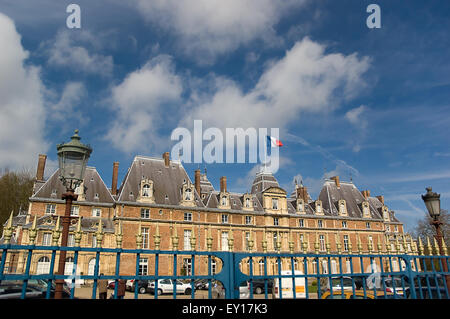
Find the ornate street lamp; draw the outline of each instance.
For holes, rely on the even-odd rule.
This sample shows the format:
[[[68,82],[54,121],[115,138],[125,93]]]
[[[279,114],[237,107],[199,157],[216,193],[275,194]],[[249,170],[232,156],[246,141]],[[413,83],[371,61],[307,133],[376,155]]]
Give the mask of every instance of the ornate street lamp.
[[[440,214],[440,194],[433,192],[431,187],[426,187],[427,193],[424,195],[422,195],[422,198],[425,203],[425,204],[430,216],[433,220],[437,220],[439,218]]]
[[[424,202],[429,214],[432,219],[431,223],[436,229],[436,233],[435,237],[438,243],[440,255],[445,255],[444,250],[442,245],[444,240],[443,235],[440,228],[441,228],[442,222],[439,221],[440,211],[440,195],[432,191],[432,187],[426,187],[427,193],[421,196]],[[444,272],[448,272],[447,261],[448,260],[444,259],[442,265],[443,263],[443,268]],[[450,276],[445,275],[447,286],[450,291]]]
[[[92,150],[89,145],[85,145],[80,142],[80,138],[78,134],[78,130],[75,130],[75,134],[71,137],[71,141],[67,143],[57,145],[57,151],[59,163],[59,172],[61,181],[66,188],[66,192],[62,195],[62,199],[66,200],[65,213],[62,219],[62,237],[61,246],[63,247],[67,246],[69,232],[71,208],[73,201],[77,200],[77,196],[73,191],[83,182],[86,166]],[[57,275],[64,275],[66,254],[66,250],[61,250],[60,252]],[[55,299],[61,299],[62,297],[64,280],[61,279],[56,280],[55,295]]]

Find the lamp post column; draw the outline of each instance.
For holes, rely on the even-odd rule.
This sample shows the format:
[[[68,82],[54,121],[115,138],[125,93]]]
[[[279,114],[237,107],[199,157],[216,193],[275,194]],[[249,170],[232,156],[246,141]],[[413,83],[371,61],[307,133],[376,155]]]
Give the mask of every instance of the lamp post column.
[[[77,195],[75,195],[73,190],[68,190],[62,195],[62,199],[66,200],[65,209],[65,213],[62,219],[62,232],[61,247],[67,247],[70,223],[70,219],[72,203],[74,201],[77,199]],[[57,275],[64,275],[65,270],[66,252],[65,250],[60,250],[60,254],[59,258]],[[62,299],[64,279],[56,279],[55,295],[55,299]]]
[[[441,228],[442,222],[441,222],[437,220],[433,220],[431,223],[435,228],[436,229],[436,233],[435,237],[438,243],[439,249],[439,254],[446,257],[442,260],[442,269],[444,272],[448,272],[447,260],[447,256],[445,256],[445,254],[442,244],[443,246],[443,239],[444,241],[443,235],[441,231]],[[444,275],[446,283],[447,289],[450,293],[450,275],[445,274],[447,275]]]

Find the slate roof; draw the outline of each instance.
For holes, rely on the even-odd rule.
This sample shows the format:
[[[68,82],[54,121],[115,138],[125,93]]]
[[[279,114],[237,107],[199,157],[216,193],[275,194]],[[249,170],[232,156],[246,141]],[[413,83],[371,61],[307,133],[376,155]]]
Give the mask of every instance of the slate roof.
[[[95,167],[86,167],[83,185],[84,183],[85,199],[86,202],[96,202],[114,204],[114,199]],[[48,198],[61,199],[63,193],[65,193],[66,189],[59,178],[59,167],[42,186],[33,194],[31,198]],[[95,195],[98,194],[98,197]]]
[[[170,161],[169,167],[165,167],[164,159],[141,156],[136,156],[124,179],[119,191],[118,201],[136,202],[139,195],[140,182],[144,177],[153,181],[155,203],[160,204],[179,205],[182,196],[181,189],[183,184],[189,182],[193,184],[184,168],[179,161]],[[194,187],[194,201],[198,207],[205,207]]]
[[[352,218],[363,218],[362,207],[362,203],[365,199],[361,192],[356,187],[352,182],[340,182],[340,187],[338,188],[334,180],[326,180],[322,189],[319,195],[319,198],[322,202],[324,215],[333,216],[339,216],[338,201],[342,199],[346,200],[347,212],[348,216]],[[382,212],[382,207],[383,205],[378,198],[372,197],[368,197],[369,206],[371,217],[374,219],[383,219]],[[394,216],[394,212],[390,211],[391,221],[398,221]]]

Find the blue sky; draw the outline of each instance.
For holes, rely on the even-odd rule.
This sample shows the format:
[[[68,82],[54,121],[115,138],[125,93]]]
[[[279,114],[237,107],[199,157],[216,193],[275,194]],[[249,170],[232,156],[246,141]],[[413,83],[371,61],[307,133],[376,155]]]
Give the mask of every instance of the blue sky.
[[[176,127],[191,128],[195,119],[202,119],[204,127],[280,128],[281,150],[281,167],[275,176],[290,195],[294,179],[303,180],[314,198],[318,195],[325,176],[339,175],[342,181],[352,180],[360,190],[370,189],[372,196],[384,194],[386,203],[410,229],[426,212],[420,196],[428,185],[441,195],[441,208],[448,209],[450,202],[450,145],[448,135],[450,124],[450,36],[450,3],[446,1],[391,1],[333,0],[165,1],[41,1],[1,0],[0,5],[0,107],[0,167],[14,169],[35,168],[39,152],[48,154],[47,171],[56,169],[56,144],[68,140],[76,127],[84,140],[94,148],[89,164],[97,167],[106,183],[110,187],[113,161],[120,161],[119,180],[123,177],[135,154],[159,156],[174,145],[169,136]],[[220,176],[226,175],[230,191],[248,191],[257,167],[252,163],[240,164],[206,164],[209,179],[218,189]],[[381,29],[370,29],[366,27],[367,5],[377,3],[381,9]],[[66,8],[72,2],[81,7],[81,29],[68,29]],[[185,164],[191,178],[196,167],[205,168],[204,164]]]

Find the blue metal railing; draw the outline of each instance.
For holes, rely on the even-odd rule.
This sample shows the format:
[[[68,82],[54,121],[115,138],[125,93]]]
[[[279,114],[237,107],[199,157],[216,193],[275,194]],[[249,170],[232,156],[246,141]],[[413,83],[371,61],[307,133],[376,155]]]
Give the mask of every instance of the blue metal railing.
[[[44,297],[48,299],[52,297],[52,285],[56,279],[71,280],[70,298],[75,298],[75,279],[92,280],[91,298],[96,299],[99,279],[115,280],[114,298],[118,298],[118,280],[135,280],[134,291],[134,298],[139,299],[139,280],[154,280],[154,299],[158,298],[159,279],[172,279],[172,298],[177,298],[176,280],[187,280],[191,283],[190,298],[194,299],[196,290],[195,281],[201,279],[208,281],[208,299],[213,298],[212,283],[221,282],[224,288],[224,298],[230,299],[243,297],[254,298],[263,296],[255,296],[254,291],[257,283],[263,282],[264,298],[327,298],[429,298],[450,299],[446,278],[450,273],[443,270],[444,262],[450,269],[449,256],[432,256],[397,254],[311,254],[289,253],[263,253],[204,251],[158,250],[140,249],[66,247],[52,246],[16,245],[0,245],[1,254],[0,269],[0,285],[6,281],[22,281],[21,298],[26,299],[29,281],[40,279],[48,282]],[[56,275],[54,266],[58,251],[73,252],[73,273],[69,275]],[[47,274],[36,274],[30,273],[33,257],[36,252],[46,252],[51,255],[49,270]],[[6,269],[8,253],[27,253],[24,269],[21,273],[9,273]],[[92,255],[95,260],[93,274],[75,276],[80,253]],[[114,275],[99,275],[102,254],[115,255]],[[124,254],[135,254],[135,269],[134,274],[121,275],[121,263]],[[142,255],[154,257],[154,275],[141,275],[140,266]],[[178,260],[180,256],[191,256],[190,272],[181,275],[181,268]],[[161,256],[172,258],[172,273],[161,274]],[[215,275],[212,271],[212,258],[222,260],[222,270]],[[201,271],[201,264],[196,263],[196,256],[207,259],[207,271]],[[244,273],[241,269],[245,263],[249,266]],[[348,271],[343,272],[344,262]],[[345,282],[351,282],[351,287],[346,286]],[[273,272],[269,267],[269,263],[274,267]],[[241,286],[244,281],[249,284]],[[387,286],[388,281],[392,287]]]

